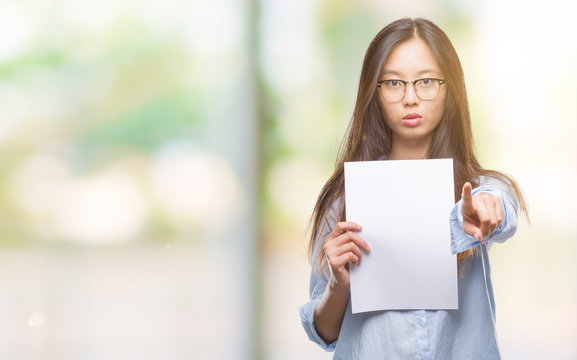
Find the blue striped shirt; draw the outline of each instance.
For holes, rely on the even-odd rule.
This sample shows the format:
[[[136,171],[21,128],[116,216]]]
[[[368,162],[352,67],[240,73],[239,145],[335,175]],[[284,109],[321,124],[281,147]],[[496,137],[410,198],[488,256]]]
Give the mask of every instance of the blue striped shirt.
[[[493,178],[484,177],[480,179],[480,186],[472,190],[474,194],[481,192],[489,193],[500,198],[503,205],[503,220],[496,232],[484,239],[488,247],[481,246],[479,252],[466,260],[462,267],[458,282],[459,302],[459,310],[436,310],[380,311],[352,314],[349,300],[338,339],[330,343],[324,342],[315,329],[313,317],[315,308],[323,295],[329,279],[329,271],[319,271],[314,262],[310,279],[310,301],[300,307],[301,322],[309,338],[327,351],[334,351],[334,359],[411,359],[428,360],[433,359],[446,360],[450,359],[485,360],[500,359],[495,328],[495,306],[490,273],[488,251],[495,242],[503,242],[515,233],[517,225],[518,202],[515,196],[504,183]],[[452,209],[449,219],[451,230],[451,249],[454,254],[482,245],[480,241],[464,233],[462,223],[461,200]],[[313,248],[312,259],[316,259],[317,254],[329,233],[337,222],[333,209],[327,217],[327,226],[317,239]]]

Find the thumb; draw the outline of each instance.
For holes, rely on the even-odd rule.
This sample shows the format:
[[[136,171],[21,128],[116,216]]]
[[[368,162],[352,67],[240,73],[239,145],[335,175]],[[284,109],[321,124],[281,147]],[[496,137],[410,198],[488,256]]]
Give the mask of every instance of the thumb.
[[[466,221],[463,225],[463,229],[465,233],[475,238],[483,243],[485,243],[483,234],[480,228],[471,223],[467,222]]]

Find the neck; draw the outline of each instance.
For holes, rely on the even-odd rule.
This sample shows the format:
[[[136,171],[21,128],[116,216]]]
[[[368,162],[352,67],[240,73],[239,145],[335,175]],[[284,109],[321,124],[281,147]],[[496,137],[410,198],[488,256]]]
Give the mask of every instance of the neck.
[[[428,149],[429,147],[430,141],[417,142],[397,141],[393,140],[392,149],[389,155],[388,160],[403,160],[424,159],[426,158]]]

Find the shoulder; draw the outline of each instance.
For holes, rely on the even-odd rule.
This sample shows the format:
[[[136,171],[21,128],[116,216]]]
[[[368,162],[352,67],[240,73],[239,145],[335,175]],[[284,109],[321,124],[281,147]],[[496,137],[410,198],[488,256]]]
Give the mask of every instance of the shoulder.
[[[333,203],[329,209],[328,210],[326,216],[326,220],[330,222],[334,222],[335,223],[339,221],[340,215],[341,214],[345,204],[344,196],[339,196]]]
[[[499,176],[495,175],[482,175],[477,178],[478,186],[481,187],[496,187],[504,189],[508,189],[511,187],[511,183],[504,177]]]

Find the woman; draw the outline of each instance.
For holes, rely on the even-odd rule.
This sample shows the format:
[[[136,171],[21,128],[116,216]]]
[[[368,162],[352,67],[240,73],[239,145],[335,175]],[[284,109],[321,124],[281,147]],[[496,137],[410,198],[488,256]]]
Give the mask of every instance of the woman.
[[[523,198],[514,180],[499,172],[483,169],[475,158],[463,72],[457,54],[445,33],[430,21],[423,19],[399,19],[381,30],[370,45],[365,56],[353,118],[334,173],[322,189],[313,214],[313,226],[310,247],[312,266],[310,289],[311,301],[300,308],[301,320],[309,338],[328,351],[335,351],[334,359],[500,359],[494,325],[494,303],[487,252],[494,242],[502,242],[513,235],[516,229],[518,208],[526,212]],[[354,161],[454,158],[455,197],[459,200],[448,216],[451,228],[451,246],[458,259],[459,283],[459,310],[382,311],[352,314],[349,299],[350,281],[348,263],[359,264],[364,253],[371,251],[369,245],[357,233],[363,225],[345,221],[344,190],[344,162]]]

